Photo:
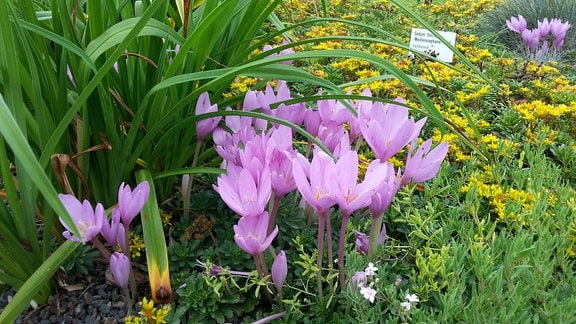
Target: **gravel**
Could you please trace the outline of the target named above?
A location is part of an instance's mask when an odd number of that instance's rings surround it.
[[[60,276],[58,289],[49,299],[48,304],[33,308],[29,306],[14,323],[38,323],[42,324],[65,323],[81,324],[88,323],[100,323],[109,324],[122,323],[127,314],[127,305],[121,290],[114,285],[106,282],[106,275],[107,265],[95,262],[94,267],[88,275],[84,276],[80,275],[72,277]],[[15,294],[15,290],[10,288],[0,294],[0,313],[3,311],[9,300]]]

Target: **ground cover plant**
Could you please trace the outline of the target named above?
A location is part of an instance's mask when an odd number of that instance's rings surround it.
[[[509,14],[490,32],[477,24],[508,10],[511,1],[436,1],[421,4],[405,1],[175,1],[148,2],[8,1],[0,5],[3,44],[0,113],[2,199],[0,207],[0,282],[20,290],[0,316],[0,322],[13,321],[32,299],[42,304],[57,287],[49,278],[64,262],[63,271],[80,271],[94,260],[93,246],[108,262],[113,283],[122,288],[131,307],[126,323],[258,322],[524,322],[528,321],[571,322],[576,316],[574,261],[576,254],[576,86],[569,54],[544,60],[501,46],[493,32],[518,29],[520,11]],[[452,64],[437,61],[430,53],[409,54],[410,27],[457,32],[456,53]],[[574,25],[576,16],[564,9],[561,15],[543,17]],[[556,1],[554,6],[571,8],[571,1]],[[569,26],[566,39],[575,31]]]

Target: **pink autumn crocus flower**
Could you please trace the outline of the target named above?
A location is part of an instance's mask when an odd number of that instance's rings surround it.
[[[399,170],[396,174],[392,164],[386,161],[386,165],[383,171],[385,178],[378,190],[372,196],[370,206],[369,204],[369,209],[373,217],[378,217],[384,213],[384,212],[389,206],[393,200],[397,192],[400,187],[400,183],[401,175]]]
[[[102,204],[98,203],[94,209],[88,200],[85,200],[81,203],[75,196],[68,194],[59,194],[58,196],[66,209],[80,235],[79,237],[73,236],[71,227],[69,227],[60,217],[60,221],[67,230],[62,233],[62,234],[66,239],[77,242],[87,242],[92,240],[100,233],[105,216],[105,212]]]
[[[273,149],[271,155],[269,163],[272,189],[276,197],[282,197],[297,188],[292,175],[292,159],[294,158],[294,154],[285,150]]]
[[[131,269],[130,261],[128,257],[122,253],[114,252],[110,257],[110,271],[117,285],[125,290],[128,286]]]
[[[360,106],[359,110],[358,121],[362,134],[368,144],[372,149],[376,158],[385,161],[397,153],[406,145],[412,141],[419,133],[426,119],[415,122],[409,115],[408,109],[400,105],[375,103],[373,106],[365,105]],[[400,103],[406,103],[403,99],[399,98],[395,100]]]
[[[267,212],[263,212],[256,215],[241,217],[237,225],[233,225],[234,233],[234,239],[237,245],[244,251],[253,256],[266,250],[278,233],[278,226],[276,226],[269,236],[267,235],[269,216]]]
[[[547,18],[545,18],[541,21],[537,21],[538,26],[537,29],[536,29],[539,34],[540,37],[545,37],[550,33],[551,27],[550,23]]]
[[[448,150],[448,142],[443,142],[431,150],[432,140],[429,139],[421,144],[415,151],[413,150],[408,154],[404,174],[402,177],[401,185],[405,185],[411,182],[417,183],[426,181],[436,176]]]
[[[282,50],[277,53],[270,54],[268,57],[273,57],[290,54],[294,53],[294,50],[291,48],[287,48]],[[266,52],[272,50],[273,48],[272,46],[267,44],[263,48],[263,52]],[[293,61],[294,60],[288,60],[280,62],[282,64],[288,65],[292,65]],[[284,39],[280,45],[283,46],[288,44],[289,43],[285,40]]]
[[[554,38],[564,38],[568,30],[571,26],[571,25],[568,21],[564,22],[563,23],[560,19],[556,18],[557,19],[552,19],[550,23],[550,31]]]
[[[201,119],[196,122],[196,130],[198,141],[203,141],[217,126],[221,119],[221,117],[213,117],[211,118]],[[218,111],[218,107],[217,104],[211,105],[208,92],[203,92],[199,97],[196,105],[195,112],[196,116],[212,112]]]
[[[336,186],[334,190],[337,201],[344,217],[350,216],[353,212],[369,205],[373,196],[377,190],[383,183],[387,176],[388,167],[388,163],[383,163],[379,160],[372,161],[368,168],[363,181],[358,184],[358,155],[356,151],[352,150],[343,154],[336,163],[336,171],[338,175],[335,182]]]
[[[283,284],[287,276],[288,270],[287,260],[285,252],[282,249],[275,258],[271,268],[271,277],[277,291],[281,293]]]
[[[109,221],[105,216],[104,218],[100,233],[105,240],[114,248],[118,243],[118,229],[120,225],[121,217],[120,212],[118,208],[112,208],[111,218]]]
[[[324,214],[331,207],[336,203],[336,197],[333,191],[336,186],[334,183],[339,176],[336,170],[336,166],[333,160],[324,151],[316,150],[313,158],[310,163],[305,157],[298,153],[293,161],[292,170],[296,186],[308,204],[320,214]]]
[[[271,185],[270,172],[265,169],[260,174],[260,178],[256,180],[248,170],[231,164],[227,165],[227,173],[219,176],[217,182],[218,185],[214,187],[224,201],[233,211],[242,216],[255,216],[260,214],[264,211],[271,196]]]
[[[561,20],[556,18],[557,19],[552,19],[550,23],[550,31],[554,39],[553,42],[553,46],[556,50],[560,50],[563,46],[567,31],[571,26],[571,25],[568,21],[563,23]]]
[[[527,25],[527,23],[525,19],[522,15],[519,15],[517,19],[516,17],[511,17],[510,20],[506,20],[506,24],[508,28],[512,31],[522,34],[525,29],[526,31]]]
[[[522,33],[521,35],[524,43],[528,48],[531,52],[535,52],[537,49],[538,45],[540,41],[540,35],[538,31],[536,30],[525,29]]]
[[[150,191],[150,187],[147,181],[143,181],[135,187],[133,192],[130,187],[124,183],[121,184],[119,189],[118,196],[118,207],[122,221],[125,227],[129,227],[130,224],[134,217],[140,213],[145,204],[148,199]]]

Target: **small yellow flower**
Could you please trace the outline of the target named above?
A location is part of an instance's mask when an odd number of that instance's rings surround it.
[[[141,252],[144,250],[145,246],[144,242],[140,236],[132,232],[131,231],[129,235],[129,239],[130,253],[132,258],[136,258],[141,256]]]

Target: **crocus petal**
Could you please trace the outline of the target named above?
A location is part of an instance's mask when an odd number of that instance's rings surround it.
[[[112,208],[112,215],[110,221],[106,218],[106,220],[104,221],[100,232],[103,237],[111,246],[115,246],[117,243],[117,235],[118,227],[120,223],[120,213],[118,208]]]
[[[104,217],[104,209],[101,204],[97,204],[95,211],[88,200],[86,200],[82,203],[72,195],[68,195],[60,194],[59,197],[71,218],[81,237],[74,238],[72,235],[72,228],[70,227],[60,217],[60,221],[67,230],[63,234],[68,240],[86,242],[92,240],[101,230]]]
[[[368,254],[369,246],[369,239],[367,235],[361,232],[355,231],[354,231],[356,251],[361,254],[363,255],[367,255]]]
[[[279,230],[277,225],[276,225],[273,231],[268,236],[264,236],[267,238],[261,243],[261,248],[259,252],[263,252],[265,250],[270,246],[272,242],[276,237],[278,233]]]
[[[431,151],[430,152],[431,140],[429,139],[420,146],[413,155],[409,153],[406,163],[405,173],[402,179],[402,186],[411,182],[421,182],[426,181],[436,176],[442,162],[448,150],[448,143],[444,142],[440,144]]]
[[[277,255],[272,265],[271,270],[271,274],[272,280],[277,290],[278,291],[282,291],[282,286],[287,276],[287,259],[284,251],[282,249]]]
[[[129,286],[128,285],[130,275],[131,267],[129,258],[125,255],[118,252],[114,252],[110,258],[110,270],[118,286],[125,289]]]
[[[118,203],[122,221],[127,228],[131,222],[142,209],[147,200],[148,200],[150,189],[149,185],[147,181],[143,181],[137,186],[132,191],[130,187],[124,183],[122,183],[119,189],[118,196]]]

